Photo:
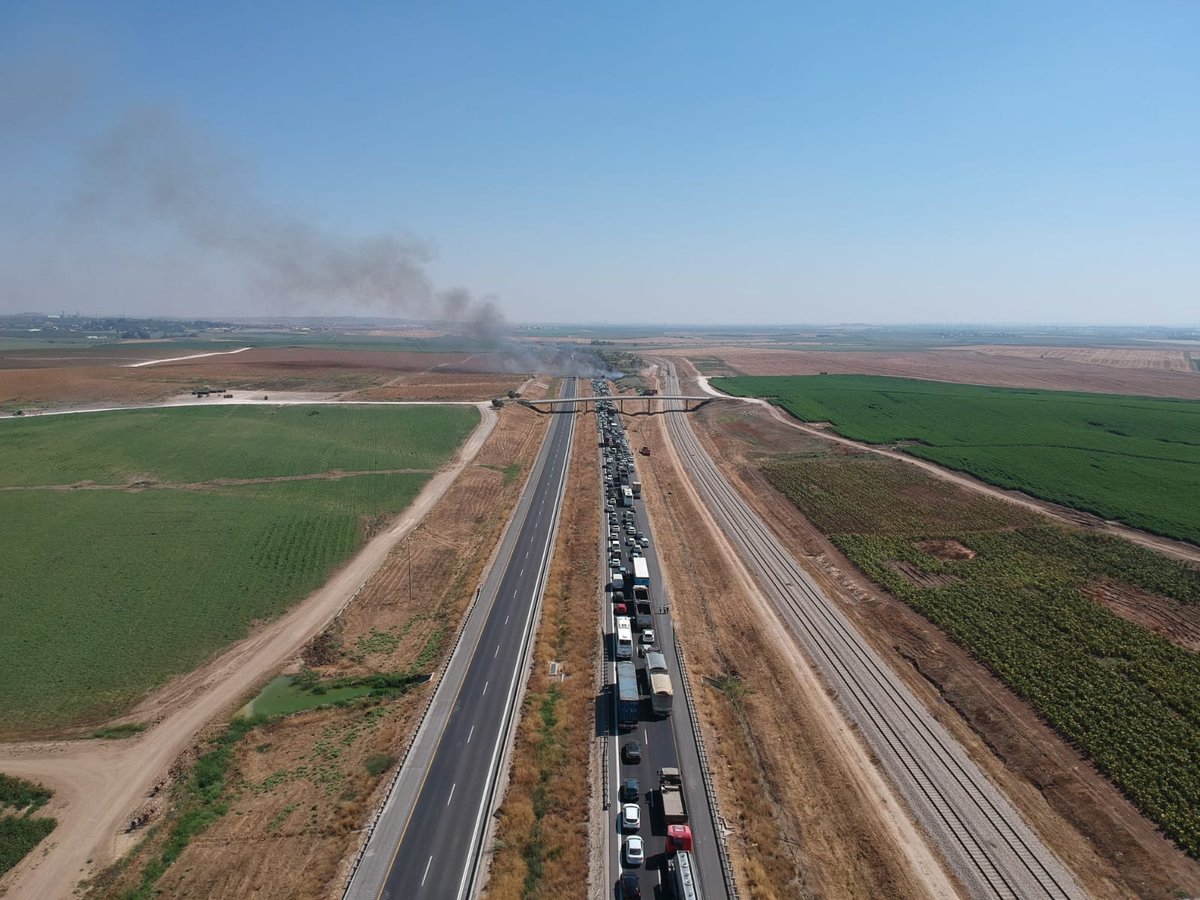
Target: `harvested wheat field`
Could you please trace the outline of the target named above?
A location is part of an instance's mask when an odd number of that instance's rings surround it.
[[[949,349],[909,352],[876,352],[760,349],[712,346],[669,355],[685,358],[706,357],[721,359],[729,366],[746,375],[869,374],[984,385],[1200,399],[1200,372],[1152,367],[1118,367],[1108,364],[1100,365],[1075,359],[995,353],[989,351],[1027,348]],[[1121,351],[1078,351],[1112,353]]]
[[[1093,348],[1029,346],[974,345],[955,348],[952,352],[970,352],[1027,359],[1057,359],[1080,363],[1121,368],[1150,369],[1190,373],[1194,371],[1191,352],[1186,350],[1147,348]]]
[[[396,376],[383,384],[348,393],[341,399],[359,401],[432,400],[474,400],[481,401],[504,396],[511,390],[518,392],[525,381],[525,375],[489,374],[446,374],[438,372],[423,372]]]
[[[139,367],[117,358],[109,365],[96,365],[97,357],[81,354],[41,367],[0,368],[0,406],[24,409],[97,406],[148,403],[168,399],[200,386],[267,392],[294,391],[320,392],[344,399],[377,400],[486,400],[519,388],[527,376],[520,374],[498,374],[502,368],[498,354],[434,353],[390,351],[362,351],[288,348],[284,349],[255,349],[233,354],[209,356]]]

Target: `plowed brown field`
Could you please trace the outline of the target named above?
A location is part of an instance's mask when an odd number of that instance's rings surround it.
[[[956,348],[956,352],[969,351],[992,355],[1032,359],[1058,359],[1087,364],[1123,368],[1152,369],[1168,371],[1193,372],[1189,350],[1124,348],[1087,348],[1040,346],[1011,346],[979,345]]]
[[[860,352],[802,351],[711,346],[669,355],[687,358],[694,356],[717,357],[746,375],[866,374],[986,385],[1200,399],[1200,372],[1159,368],[1136,368],[1080,361],[1076,359],[994,353],[989,351],[1030,348],[943,349],[913,352]],[[1113,353],[1121,351],[1083,351],[1078,352]],[[1167,351],[1144,351],[1148,353],[1162,353]]]
[[[457,400],[485,400],[506,395],[509,390],[519,390],[525,379],[523,375],[489,374],[440,374],[423,372],[409,375],[401,375],[380,386],[367,388],[347,395],[342,399],[372,401],[420,399]]]
[[[340,394],[355,392],[354,399],[377,400],[427,399],[486,400],[520,387],[525,375],[496,374],[500,360],[497,354],[434,353],[295,349],[258,349],[230,355],[204,357],[139,368],[119,364],[82,366],[76,361],[54,363],[53,367],[0,368],[0,407],[26,408],[142,403],[166,399],[203,385],[270,392],[303,390]]]

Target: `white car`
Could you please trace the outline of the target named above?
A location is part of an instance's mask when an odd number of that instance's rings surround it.
[[[640,807],[636,804],[631,803],[622,805],[621,818],[621,825],[623,831],[632,833],[640,830]]]
[[[655,642],[655,631],[651,628],[646,628],[641,633],[641,643],[645,645],[653,645]]]
[[[642,865],[645,859],[644,852],[644,845],[643,840],[640,836],[632,835],[625,840],[625,851],[626,865],[629,867],[637,867]]]

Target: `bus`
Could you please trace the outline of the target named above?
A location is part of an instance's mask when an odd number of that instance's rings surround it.
[[[631,620],[627,617],[622,616],[616,618],[615,651],[617,660],[632,660],[634,649]]]

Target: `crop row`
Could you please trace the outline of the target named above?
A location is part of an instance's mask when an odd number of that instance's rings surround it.
[[[1009,389],[867,376],[727,377],[713,382],[731,394],[767,397],[805,421],[829,421],[841,435],[871,443],[896,445],[902,450],[996,484],[1169,536],[1200,543],[1200,506],[1193,502],[1194,485],[1200,481],[1200,402],[1054,391]]]
[[[1139,587],[1170,584],[1172,577],[1144,559],[1138,568],[1128,566],[1128,552],[1111,539],[1091,540],[1086,547],[1075,535],[1057,528],[1031,528],[1012,532],[960,533],[953,536],[978,553],[972,560],[939,561],[915,548],[911,540],[853,535],[834,536],[836,545],[873,579],[939,625],[1041,713],[1061,733],[1072,741],[1193,856],[1200,852],[1200,659],[1090,600],[1079,588],[1117,572]],[[961,580],[940,588],[920,588],[887,564],[892,560],[905,560],[926,572],[952,574]],[[1196,575],[1187,594],[1194,598]]]
[[[1200,657],[1107,610],[1083,592],[1100,582],[1125,584],[1188,604],[1200,604],[1200,572],[1130,543],[1101,535],[1020,521],[1021,511],[1001,501],[960,495],[959,490],[892,460],[819,459],[781,460],[766,465],[767,476],[869,577],[933,621],[1026,700],[1190,853],[1200,853]],[[941,560],[921,550],[918,543],[953,539],[976,553],[972,559]],[[922,574],[954,576],[938,587],[920,586],[896,566],[897,561]]]
[[[207,481],[220,478],[255,478],[308,474],[333,470],[354,471],[437,468],[479,421],[478,411],[468,406],[379,407],[322,405],[273,407],[238,406],[153,409],[64,416],[41,416],[3,423],[4,444],[0,456],[0,486],[71,484],[84,481],[121,484],[134,479],[177,483]]]
[[[157,683],[196,665],[223,646],[242,637],[253,622],[271,618],[321,584],[362,541],[362,517],[394,513],[406,507],[429,476],[414,474],[261,484],[205,490],[89,491],[67,492],[21,491],[0,493],[0,567],[6,572],[0,599],[6,625],[0,631],[0,720],[32,731],[68,721],[113,715]]]

